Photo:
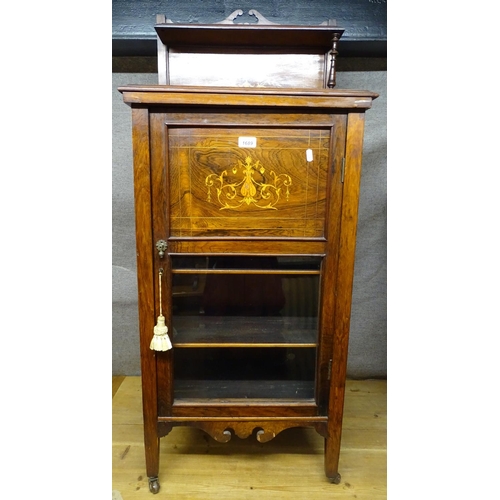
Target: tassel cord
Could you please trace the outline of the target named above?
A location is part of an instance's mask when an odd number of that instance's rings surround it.
[[[154,329],[154,333],[153,338],[150,345],[150,349],[157,351],[166,351],[172,348],[172,344],[168,335],[168,329],[165,323],[165,318],[162,313],[162,280],[163,270],[164,269],[160,268],[159,273],[159,311],[160,313],[157,319],[157,323]]]
[[[162,316],[162,282],[163,268],[160,268],[159,273],[159,302],[160,312],[160,316]]]

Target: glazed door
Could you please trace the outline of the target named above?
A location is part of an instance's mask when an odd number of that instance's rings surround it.
[[[321,259],[316,257],[250,256],[203,256],[197,257],[171,256],[173,278],[172,295],[172,320],[174,351],[174,398],[180,400],[194,399],[233,400],[267,400],[274,399],[314,401],[316,352],[318,339],[318,302]]]
[[[317,415],[326,404],[328,372],[332,346],[331,319],[334,305],[326,303],[334,280],[342,188],[341,169],[345,136],[345,117],[341,115],[313,115],[269,113],[158,113],[151,114],[152,126],[151,148],[153,175],[153,233],[156,240],[163,239],[168,243],[164,258],[156,257],[156,267],[164,269],[166,293],[163,305],[173,345],[172,351],[158,354],[160,414],[169,415],[209,402],[222,410],[243,405],[258,406],[272,401],[293,402],[306,415]]]

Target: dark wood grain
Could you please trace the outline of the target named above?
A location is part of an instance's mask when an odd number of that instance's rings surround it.
[[[358,113],[349,113],[347,123],[346,158],[341,220],[339,237],[340,241],[338,260],[338,271],[335,289],[335,315],[333,323],[333,359],[331,375],[329,407],[328,436],[325,443],[325,472],[328,478],[334,479],[337,475],[340,451],[345,386],[348,350],[352,289],[355,253],[357,220],[361,171],[364,124],[364,114]]]
[[[236,106],[273,107],[278,106],[286,108],[317,108],[330,109],[334,108],[343,109],[367,109],[371,107],[372,101],[378,94],[368,91],[317,89],[278,89],[260,88],[256,89],[229,88],[163,85],[135,86],[119,87],[126,104],[150,104],[187,105],[222,106],[227,108]]]
[[[344,30],[333,26],[302,26],[264,25],[250,24],[246,25],[216,24],[156,24],[155,29],[159,37],[167,47],[192,46],[212,46],[247,47],[252,48],[259,47],[285,47],[288,52],[296,52],[297,48],[301,50],[310,49],[327,51],[331,49],[332,42],[334,35],[340,38]]]
[[[333,40],[338,41],[344,30],[336,27],[334,23],[323,26],[286,26],[262,24],[238,24],[228,23],[207,25],[199,24],[177,24],[157,17],[163,21],[154,26],[158,36],[159,56],[163,59],[159,69],[159,82],[170,84],[189,84],[196,81],[198,85],[211,86],[220,85],[224,86],[259,87],[269,86],[282,87],[327,87],[329,69],[329,54],[333,46]],[[328,86],[333,87],[335,66],[332,65],[333,76]]]
[[[169,128],[170,163],[177,166],[170,179],[170,190],[171,236],[275,236],[320,237],[324,234],[326,191],[330,130],[288,128],[285,124],[277,129],[277,124],[286,120],[281,116],[274,116],[272,127],[266,126],[269,117],[262,117],[262,125],[258,128],[229,128],[225,127],[199,128]],[[253,148],[243,148],[238,146],[239,137],[254,137],[257,146]],[[313,161],[307,162],[306,150],[311,150]],[[242,190],[248,185],[253,192],[245,196]]]
[[[172,338],[171,319],[171,309],[168,291],[172,288],[171,263],[169,258],[161,258],[155,248],[156,241],[166,240],[169,233],[169,212],[168,165],[164,163],[167,155],[166,149],[167,143],[167,130],[164,124],[165,114],[161,112],[154,112],[149,115],[151,135],[150,139],[152,203],[150,217],[147,223],[152,226],[152,240],[150,244],[153,250],[154,267],[155,271],[152,280],[158,298],[155,302],[155,318],[160,314],[159,303],[159,271],[162,270],[162,312],[170,330],[169,334]],[[171,351],[156,353],[157,365],[157,389],[158,413],[169,414],[174,399],[170,388],[173,382],[173,359]]]
[[[258,255],[262,256],[271,255],[281,255],[324,256],[326,252],[326,241],[322,238],[306,240],[299,238],[264,238],[260,237],[248,238],[242,237],[238,238],[229,236],[227,237],[212,238],[178,237],[169,239],[169,254],[174,255],[199,254],[204,255],[208,254],[217,255]]]
[[[159,438],[157,434],[157,411],[156,358],[154,352],[150,350],[149,346],[155,322],[154,311],[153,267],[152,250],[152,230],[150,220],[152,198],[151,194],[149,142],[150,131],[149,120],[149,111],[145,108],[134,108],[132,112],[132,140],[134,155],[134,183],[136,234],[139,321],[141,362],[144,416],[144,430],[147,474],[151,477],[158,475],[159,463]]]
[[[257,416],[261,418],[267,417],[287,419],[299,417],[316,417],[323,415],[319,411],[314,399],[301,399],[283,397],[279,399],[271,397],[266,399],[261,398],[255,399],[248,398],[242,399],[234,399],[230,402],[226,399],[214,399],[200,398],[192,399],[188,397],[176,400],[169,415],[160,414],[159,420],[182,422],[186,419],[209,418],[213,417],[229,419],[244,418],[250,420],[255,420]],[[286,412],[286,418],[282,417]],[[322,419],[327,420],[326,415]]]
[[[325,474],[337,482],[344,397],[364,122],[364,114],[377,94],[360,91],[301,91],[225,89],[191,89],[156,86],[121,88],[125,100],[133,109],[133,130],[141,349],[147,473],[150,477],[158,474],[158,439],[176,425],[198,426],[220,441],[227,441],[233,433],[243,438],[253,433],[264,442],[288,427],[313,426],[325,439]],[[252,200],[235,208],[221,208],[208,199],[206,178],[244,164],[249,154],[267,169],[288,173],[292,179],[289,199],[280,198],[268,216]],[[281,272],[275,267],[243,264],[248,256],[262,263],[279,256],[312,257],[322,262],[318,269],[293,271],[305,283],[313,277],[318,298],[315,313],[302,323],[298,315],[291,322],[275,313],[283,290],[276,286]],[[193,300],[205,290],[212,279],[227,278],[223,286],[236,279],[239,297],[253,297],[252,306],[274,303],[268,316],[259,313],[249,318],[230,310],[228,318],[182,317],[171,312],[183,294]],[[223,272],[206,272],[203,280],[187,295],[188,285],[178,279],[197,273],[196,267],[172,268],[179,258],[209,259],[231,256],[231,266]],[[174,346],[172,351],[157,353],[148,350],[158,309],[159,269],[164,269],[162,307]],[[258,148],[239,148],[233,138],[248,134],[257,137]],[[154,247],[157,239],[168,241],[167,254],[161,259]],[[312,148],[316,166],[310,170],[304,159],[304,149]],[[231,303],[231,289],[224,295],[214,287],[210,296]],[[256,165],[253,179],[261,183],[262,173]]]
[[[314,427],[319,434],[326,435],[326,422],[318,417],[312,418],[308,417],[304,418],[297,417],[284,420],[276,418],[245,420],[241,418],[229,420],[201,419],[193,420],[184,417],[180,425],[191,426],[199,428],[204,431],[217,441],[227,443],[234,434],[241,439],[245,439],[254,434],[258,442],[264,443],[269,441],[282,431],[289,428],[309,426]]]
[[[328,209],[327,218],[325,222],[328,251],[322,263],[321,298],[322,306],[320,312],[320,332],[317,367],[318,371],[317,384],[317,397],[320,408],[325,408],[329,399],[329,380],[333,356],[332,351],[336,301],[335,285],[339,259],[338,251],[342,202],[343,198],[342,164],[345,153],[345,147],[347,123],[346,115],[340,113],[336,118],[335,127],[332,131],[331,148],[331,170],[328,191]]]

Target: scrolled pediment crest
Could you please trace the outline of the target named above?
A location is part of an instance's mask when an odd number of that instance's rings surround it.
[[[248,25],[252,24],[259,25],[281,25],[278,23],[272,22],[265,17],[259,12],[255,9],[251,9],[248,11],[248,15],[253,16],[257,19],[257,23],[250,23],[246,22],[242,23],[235,22],[239,16],[245,15],[243,9],[237,9],[232,12],[227,18],[213,24],[235,24]],[[330,26],[336,26],[336,19],[330,19],[320,24],[321,26],[325,25]],[[166,18],[166,23],[174,24],[172,20]]]

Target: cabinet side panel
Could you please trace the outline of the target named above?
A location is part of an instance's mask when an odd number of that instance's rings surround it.
[[[154,304],[152,246],[151,202],[151,188],[149,142],[149,113],[147,109],[141,108],[132,108],[132,139],[134,155],[134,184],[136,231],[137,265],[140,340],[144,427],[145,444],[147,475],[151,477],[158,474],[158,459],[157,412],[156,362],[154,353],[149,348],[154,325]]]
[[[350,113],[348,117],[345,170],[340,234],[339,265],[337,278],[334,332],[333,359],[330,389],[328,433],[329,437],[326,444],[325,469],[327,477],[333,477],[337,472],[341,437],[349,334],[352,293],[359,194],[361,171],[364,124],[364,113]]]

